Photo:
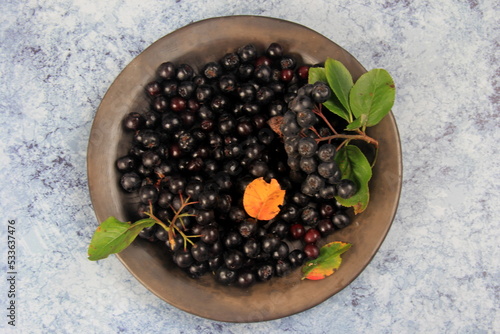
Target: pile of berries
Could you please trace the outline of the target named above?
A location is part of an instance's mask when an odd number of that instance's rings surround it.
[[[318,240],[349,224],[350,220],[343,207],[335,201],[334,195],[347,196],[355,192],[354,186],[341,181],[340,172],[334,161],[335,146],[324,141],[319,146],[316,140],[318,135],[326,136],[332,133],[326,126],[317,126],[319,134],[309,129],[319,121],[313,111],[314,105],[328,98],[330,91],[327,85],[307,85],[309,65],[298,66],[296,58],[284,53],[283,46],[273,42],[261,55],[253,44],[249,44],[225,55],[217,61],[206,63],[197,74],[190,65],[165,62],[158,67],[155,80],[146,85],[145,91],[150,100],[150,108],[143,112],[132,112],[123,119],[124,128],[134,133],[128,154],[117,159],[116,166],[120,173],[120,184],[125,191],[137,194],[141,202],[136,209],[137,218],[144,218],[151,204],[155,217],[169,222],[188,196],[195,203],[184,210],[192,216],[174,222],[187,235],[193,235],[193,245],[188,243],[186,249],[184,237],[177,233],[173,244],[169,243],[167,231],[157,225],[143,230],[140,236],[154,242],[163,242],[174,263],[195,278],[211,272],[219,283],[247,287],[256,282],[286,275],[309,258],[317,258],[319,251]],[[286,192],[285,201],[278,215],[270,221],[253,221],[244,211],[242,201],[244,190],[251,181],[260,177],[268,181],[274,177]],[[281,131],[274,132],[269,125],[268,120],[281,118]]]

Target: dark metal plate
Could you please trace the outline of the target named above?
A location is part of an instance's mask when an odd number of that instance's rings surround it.
[[[246,322],[269,320],[291,315],[315,306],[340,291],[355,279],[369,263],[381,245],[393,221],[400,197],[402,178],[402,160],[399,136],[393,114],[391,113],[379,124],[370,130],[370,135],[380,141],[380,149],[371,184],[371,201],[367,210],[356,217],[352,225],[329,237],[328,241],[340,240],[352,243],[353,247],[343,255],[343,264],[333,276],[320,281],[301,281],[300,269],[285,278],[276,278],[267,283],[258,284],[246,290],[238,288],[220,286],[208,275],[198,280],[190,279],[170,262],[163,249],[142,240],[137,240],[118,256],[131,273],[154,294],[176,307],[199,316],[221,321]],[[349,53],[323,36],[303,26],[291,22],[270,18],[254,16],[233,16],[209,19],[188,25],[158,40],[133,60],[114,81],[102,101],[95,117],[90,136],[88,150],[88,176],[91,199],[99,223],[111,215],[123,220],[128,220],[130,204],[137,200],[119,190],[115,159],[127,153],[127,146],[130,139],[122,130],[121,120],[128,112],[147,110],[148,104],[143,93],[144,86],[153,79],[158,65],[165,61],[193,64],[195,69],[209,61],[213,61],[247,43],[252,43],[262,49],[272,42],[280,42],[287,51],[300,57],[302,62],[312,64],[323,61],[328,57],[342,61],[356,79],[366,70]]]

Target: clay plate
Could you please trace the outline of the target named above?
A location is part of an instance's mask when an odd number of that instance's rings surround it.
[[[301,281],[301,272],[297,270],[287,277],[273,279],[267,283],[258,284],[247,290],[217,285],[209,274],[198,280],[191,279],[172,264],[164,249],[139,239],[117,256],[138,280],[161,299],[180,309],[205,318],[230,322],[251,322],[275,319],[291,315],[313,307],[334,295],[354,280],[370,262],[382,243],[392,223],[400,197],[402,165],[400,142],[394,117],[391,113],[368,133],[380,142],[380,149],[371,184],[371,201],[367,210],[356,217],[352,225],[330,236],[327,241],[339,240],[352,243],[353,247],[343,255],[343,264],[333,276],[320,281]],[[119,190],[115,159],[126,154],[130,135],[123,132],[121,125],[122,117],[132,111],[144,111],[149,107],[143,92],[144,85],[153,79],[157,66],[165,61],[191,64],[195,69],[209,61],[213,61],[247,43],[254,43],[261,51],[272,42],[280,42],[287,52],[298,56],[301,62],[312,64],[323,61],[328,57],[342,61],[356,79],[366,71],[354,57],[337,45],[323,36],[303,26],[290,22],[266,17],[248,16],[233,16],[209,19],[191,24],[171,33],[154,43],[132,61],[113,82],[103,99],[96,114],[91,131],[88,149],[88,176],[91,199],[98,221],[102,222],[109,216],[115,216],[122,220],[128,220],[131,215],[128,209],[139,200]]]

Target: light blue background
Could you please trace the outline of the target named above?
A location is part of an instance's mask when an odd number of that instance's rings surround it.
[[[3,0],[0,5],[0,120],[0,214],[0,273],[0,332],[10,331],[6,318],[6,228],[8,219],[16,219],[18,245],[17,326],[12,332],[26,333],[338,333],[500,333],[499,260],[500,179],[499,152],[500,132],[499,83],[500,7],[494,0],[472,0],[408,1],[404,0],[302,1],[297,0],[193,1],[118,0],[102,1],[64,0],[45,1]],[[181,311],[160,300],[135,280],[115,257],[97,263],[86,260],[86,249],[96,223],[88,192],[86,174],[86,148],[92,120],[101,99],[117,75],[134,57],[159,38],[191,22],[206,18],[237,14],[263,15],[294,21],[312,28],[345,48],[367,68],[386,68],[397,83],[397,100],[393,110],[400,130],[404,155],[404,185],[398,213],[386,240],[370,265],[349,287],[311,310],[280,320],[249,324],[228,324],[203,319]]]

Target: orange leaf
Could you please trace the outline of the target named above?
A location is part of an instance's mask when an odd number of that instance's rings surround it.
[[[243,198],[243,206],[248,215],[259,220],[269,220],[275,217],[280,211],[280,205],[284,203],[285,190],[281,190],[280,186],[276,179],[271,179],[270,183],[268,183],[261,177],[254,180],[246,187]]]

